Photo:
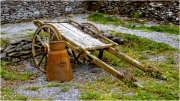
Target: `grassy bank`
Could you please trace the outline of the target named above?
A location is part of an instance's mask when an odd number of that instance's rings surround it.
[[[88,82],[82,85],[85,85],[78,88],[82,91],[82,93],[80,97],[80,99],[87,100],[178,100],[179,98],[179,74],[178,63],[179,62],[175,61],[174,54],[179,52],[178,50],[171,47],[163,43],[157,43],[153,41],[133,35],[118,33],[112,30],[108,32],[112,34],[114,34],[112,35],[123,37],[126,41],[124,45],[119,46],[115,47],[117,50],[122,51],[128,55],[129,56],[139,61],[145,65],[148,66],[152,66],[159,70],[159,71],[163,73],[163,75],[167,77],[168,79],[169,80],[165,81],[154,78],[148,74],[127,63],[120,59],[106,52],[105,52],[103,57],[102,60],[109,64],[118,70],[123,70],[127,72],[127,74],[128,74],[136,78],[144,87],[145,88],[137,88],[120,81],[109,74],[104,74],[104,76],[100,78],[99,78],[94,82]],[[164,57],[163,61],[156,59],[159,57]],[[153,58],[158,60],[154,61],[148,61],[150,60],[148,59]]]
[[[135,29],[144,31],[148,31],[153,32],[151,31],[162,32],[172,34],[179,35],[179,27],[176,25],[171,24],[163,25],[156,25],[148,27],[143,24],[139,23],[133,23],[133,21],[125,21],[121,19],[115,17],[111,15],[105,15],[101,13],[95,13],[91,14],[88,18],[89,21],[90,19],[90,21],[102,24],[111,24],[115,26],[120,26],[118,25],[123,26],[131,29]]]

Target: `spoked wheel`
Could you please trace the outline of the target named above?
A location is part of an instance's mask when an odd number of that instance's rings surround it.
[[[41,70],[41,71],[45,73],[46,71],[47,62],[48,52],[50,51],[49,44],[50,41],[58,41],[62,40],[61,34],[60,33],[57,28],[50,24],[43,24],[42,26],[38,27],[38,28],[34,34],[32,41],[32,56],[36,67]]]
[[[96,32],[99,34],[101,34],[100,30],[94,25],[90,23],[86,22],[87,23],[80,23],[84,26],[87,27]]]

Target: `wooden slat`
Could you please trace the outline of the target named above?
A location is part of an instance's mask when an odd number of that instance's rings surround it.
[[[67,23],[50,23],[52,24],[58,28],[63,37],[74,43],[79,46],[83,48],[84,49],[90,48],[93,47],[106,46],[106,44],[97,39],[93,38],[92,36],[85,33],[71,25]]]
[[[114,44],[106,44],[104,45],[91,47],[86,47],[85,50],[90,50],[101,49],[108,48],[114,46]]]

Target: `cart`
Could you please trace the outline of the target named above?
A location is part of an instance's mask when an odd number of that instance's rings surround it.
[[[163,79],[167,79],[158,70],[152,67],[147,67],[142,64],[141,63],[126,55],[122,52],[118,50],[117,51],[114,47],[118,45],[118,44],[107,38],[103,36],[97,27],[90,23],[82,23],[80,24],[70,19],[65,20],[67,21],[52,22],[54,21],[48,22],[43,22],[39,20],[34,20],[34,24],[38,27],[34,34],[32,41],[32,56],[36,67],[45,73],[46,72],[47,62],[48,52],[50,51],[49,46],[49,42],[52,41],[58,41],[64,40],[67,48],[71,49],[73,55],[76,60],[82,62],[80,58],[81,57],[83,57],[93,63],[102,68],[106,71],[111,74],[115,77],[123,81],[129,81],[134,84],[138,86],[142,86],[132,77],[128,76],[118,71],[111,66],[101,60],[104,51],[106,51],[125,61],[145,72],[147,72],[154,75],[158,78]],[[98,52],[98,56],[93,55],[94,50],[95,51],[100,51]]]

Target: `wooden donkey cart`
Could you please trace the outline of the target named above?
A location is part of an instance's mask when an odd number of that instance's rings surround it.
[[[40,69],[42,72],[46,72],[47,63],[47,59],[49,50],[49,42],[52,41],[64,40],[65,42],[65,46],[70,49],[72,50],[73,55],[75,59],[80,60],[79,57],[83,57],[88,60],[100,67],[114,76],[119,79],[123,81],[123,80],[127,80],[132,83],[138,86],[142,86],[136,80],[130,77],[128,77],[122,73],[118,71],[106,63],[101,60],[104,51],[106,51],[127,62],[143,71],[147,72],[154,75],[158,78],[163,79],[167,79],[159,71],[152,67],[145,67],[144,65],[130,57],[126,55],[122,52],[112,47],[114,47],[118,45],[118,44],[107,38],[102,35],[98,28],[93,25],[90,23],[82,23],[80,24],[72,20],[68,19],[66,21],[60,22],[43,22],[39,20],[34,20],[34,24],[38,27],[33,37],[32,42],[32,53],[33,57],[36,67]],[[92,51],[93,51],[95,50],[99,51],[99,55],[97,56],[93,55]]]

